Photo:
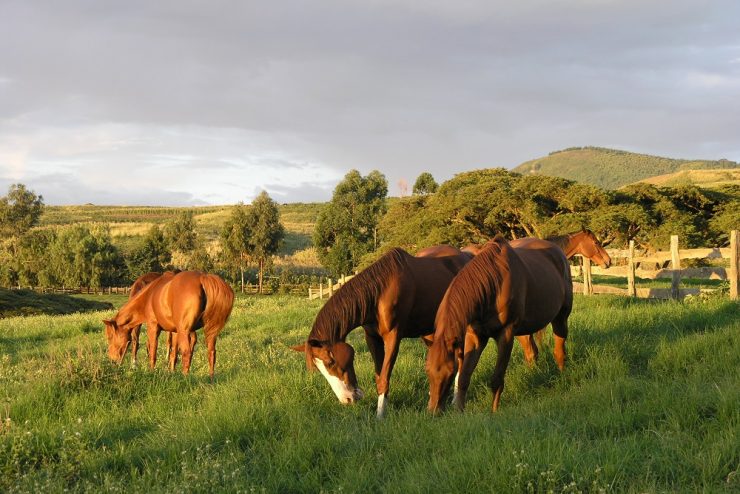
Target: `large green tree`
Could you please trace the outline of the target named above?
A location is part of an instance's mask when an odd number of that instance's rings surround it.
[[[191,258],[196,250],[201,247],[196,228],[195,216],[193,210],[184,210],[179,212],[169,221],[164,225],[163,232],[166,239],[173,254],[173,264],[180,269],[191,269]]]
[[[8,194],[0,199],[0,233],[4,236],[19,237],[37,224],[43,211],[43,196],[37,195],[23,184],[12,184],[8,190]]]
[[[263,293],[263,277],[265,269],[270,265],[272,258],[277,252],[284,237],[285,231],[283,226],[280,222],[280,215],[278,204],[270,198],[265,190],[255,198],[246,214],[247,227],[249,231],[247,255],[258,265],[258,276],[259,292]]]
[[[431,173],[427,172],[422,172],[417,178],[413,186],[413,195],[425,195],[434,193],[438,190],[439,186],[433,177]]]
[[[222,254],[227,265],[232,266],[236,266],[240,272],[241,288],[242,294],[244,291],[244,275],[249,259],[251,228],[249,223],[247,214],[248,208],[241,202],[232,208],[231,214],[225,223],[221,231],[221,235]]]
[[[172,253],[168,243],[162,231],[157,225],[153,225],[126,259],[128,270],[133,280],[145,273],[152,272],[161,272],[168,268],[172,258]]]
[[[359,264],[362,257],[378,248],[378,222],[387,209],[386,201],[388,186],[385,176],[377,171],[372,171],[365,178],[356,170],[351,170],[335,188],[332,199],[319,215],[313,236],[313,240],[321,262],[335,276],[353,271]]]

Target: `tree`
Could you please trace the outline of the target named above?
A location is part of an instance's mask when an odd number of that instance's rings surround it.
[[[313,236],[313,240],[322,264],[336,276],[353,271],[359,264],[362,257],[377,248],[378,244],[377,224],[386,210],[386,198],[388,191],[388,185],[384,175],[377,171],[373,171],[364,177],[356,170],[351,170],[336,187],[331,201],[319,214]]]
[[[241,291],[244,292],[244,273],[249,259],[250,243],[250,238],[251,234],[247,214],[247,207],[241,202],[236,205],[232,208],[231,216],[227,219],[221,232],[221,240],[224,256],[230,265],[237,265],[241,275]]]
[[[199,246],[193,210],[185,210],[180,212],[171,220],[164,225],[164,235],[172,252],[180,254],[177,264],[179,268],[187,269],[190,263],[189,259],[192,254]]]
[[[128,257],[126,261],[130,275],[132,280],[137,278],[143,274],[154,271],[159,272],[164,271],[171,262],[172,254],[165,236],[157,225],[153,225],[142,239],[139,244]]]
[[[246,221],[249,232],[247,253],[250,258],[257,263],[259,275],[259,293],[263,293],[263,276],[265,268],[280,246],[284,236],[284,228],[280,221],[280,214],[277,203],[268,196],[267,192],[263,191],[256,197],[246,215]]]
[[[429,172],[422,172],[417,178],[414,184],[413,189],[413,195],[425,195],[435,193],[439,187],[437,183]]]
[[[37,224],[43,210],[43,197],[26,188],[24,184],[14,184],[9,187],[7,196],[0,198],[0,233],[4,236],[19,237]]]
[[[85,286],[95,288],[120,282],[123,275],[124,262],[119,252],[111,242],[110,232],[107,226],[95,226],[91,228],[83,225],[73,225],[59,230],[55,239],[49,247],[50,263],[49,280],[64,286],[75,287]]]

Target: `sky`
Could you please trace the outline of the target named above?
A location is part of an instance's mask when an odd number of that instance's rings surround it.
[[[358,1],[96,0],[0,0],[0,195],[13,183],[23,183],[43,196],[46,204],[190,205],[248,203],[263,189],[280,203],[328,200],[336,184],[352,168],[365,174],[376,168],[387,176],[390,195],[399,195],[399,180],[412,184],[420,172],[429,171],[440,183],[465,170],[513,166],[562,148],[591,145],[677,158],[740,160],[740,2],[736,0],[551,0],[525,1],[370,0]]]

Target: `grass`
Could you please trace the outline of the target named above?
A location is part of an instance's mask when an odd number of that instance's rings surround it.
[[[182,491],[193,492],[675,492],[737,492],[740,487],[740,323],[737,303],[717,298],[686,304],[607,297],[577,297],[571,321],[568,368],[561,375],[552,359],[550,335],[537,367],[526,367],[518,346],[514,352],[499,413],[489,413],[491,398],[486,383],[492,372],[495,349],[489,344],[472,381],[468,411],[433,417],[424,412],[428,387],[423,368],[423,346],[417,341],[404,341],[392,382],[391,401],[386,421],[376,421],[371,361],[359,329],[351,334],[359,379],[369,398],[352,407],[339,405],[321,375],[306,372],[303,358],[287,347],[304,339],[321,302],[283,296],[260,297],[237,297],[233,316],[219,339],[216,385],[208,383],[206,357],[199,341],[190,377],[163,370],[112,366],[106,359],[100,319],[113,311],[57,316],[14,317],[0,321],[0,492]]]
[[[64,294],[42,294],[29,290],[9,290],[0,288],[0,318],[25,315],[53,314],[54,315],[108,309],[113,307],[110,303],[102,300],[91,300]]]

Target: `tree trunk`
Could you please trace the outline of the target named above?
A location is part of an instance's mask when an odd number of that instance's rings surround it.
[[[242,266],[240,266],[241,276],[241,289],[242,295],[244,292],[244,267]]]
[[[260,258],[259,263],[259,293],[263,295],[263,274],[264,260]]]

